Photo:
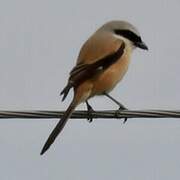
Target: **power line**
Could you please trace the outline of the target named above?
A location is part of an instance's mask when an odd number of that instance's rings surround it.
[[[86,119],[90,116],[94,119],[111,119],[130,118],[180,118],[180,112],[179,110],[175,111],[165,110],[124,110],[120,111],[110,110],[106,110],[104,111],[95,111],[89,114],[87,111],[76,111],[72,114],[71,118],[74,119]],[[31,110],[27,111],[0,111],[0,119],[4,119],[8,118],[8,119],[12,118],[23,119],[54,119],[61,118],[64,113],[64,111],[46,111],[34,110]]]

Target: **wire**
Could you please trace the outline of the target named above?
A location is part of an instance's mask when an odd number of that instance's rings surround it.
[[[112,119],[131,118],[180,118],[180,112],[179,110],[175,111],[165,110],[123,110],[119,111],[111,110],[108,110],[104,111],[95,111],[89,114],[87,111],[76,111],[72,114],[71,118],[74,119],[87,119],[91,114],[91,118],[96,119]],[[64,111],[46,111],[33,110],[29,111],[0,111],[0,119],[12,118],[23,119],[52,119],[61,118],[64,113]]]

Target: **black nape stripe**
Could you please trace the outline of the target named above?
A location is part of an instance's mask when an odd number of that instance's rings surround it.
[[[116,29],[118,30],[114,30],[115,34],[120,35],[126,38],[135,43],[136,42],[142,42],[141,37],[140,37],[131,31],[127,30],[122,30]]]

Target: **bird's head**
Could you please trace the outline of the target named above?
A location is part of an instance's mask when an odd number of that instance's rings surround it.
[[[106,31],[108,31],[114,34],[113,35],[117,36],[116,37],[128,39],[132,44],[135,47],[142,48],[140,49],[148,50],[148,48],[146,44],[142,41],[140,34],[136,27],[135,27],[131,24],[125,21],[111,21],[103,25],[100,29]]]

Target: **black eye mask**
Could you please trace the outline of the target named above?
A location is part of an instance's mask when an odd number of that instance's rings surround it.
[[[118,30],[114,30],[115,34],[120,35],[126,38],[135,43],[140,42],[142,42],[141,38],[131,31],[127,30],[120,30],[116,29]]]

